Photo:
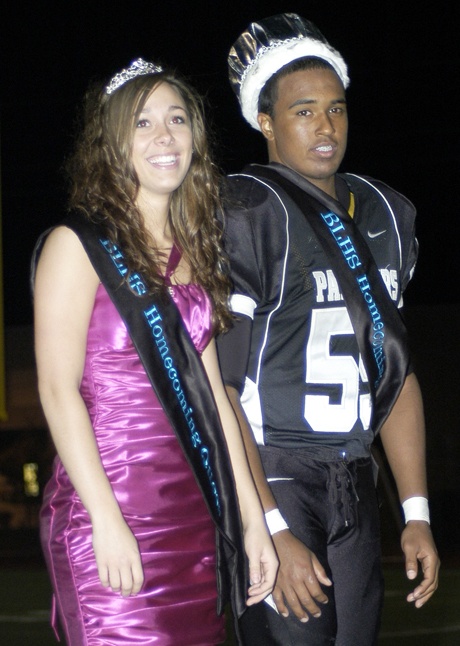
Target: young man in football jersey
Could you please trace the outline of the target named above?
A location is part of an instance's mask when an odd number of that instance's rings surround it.
[[[401,540],[407,576],[414,584],[406,599],[418,608],[427,603],[437,587],[439,561],[430,529],[425,468],[424,418],[419,387],[410,365],[404,326],[398,310],[415,264],[418,249],[414,234],[415,209],[407,199],[379,181],[337,172],[346,150],[348,125],[345,92],[348,82],[346,63],[313,24],[294,14],[281,14],[250,25],[235,43],[229,54],[230,77],[246,120],[266,138],[270,162],[267,166],[251,165],[227,180],[223,223],[234,285],[232,307],[238,318],[231,332],[219,339],[221,366],[228,391],[241,423],[253,472],[281,564],[276,587],[270,599],[245,611],[241,625],[248,646],[299,645],[371,646],[376,643],[383,598],[379,520],[371,445],[379,432],[397,485],[406,523]]]

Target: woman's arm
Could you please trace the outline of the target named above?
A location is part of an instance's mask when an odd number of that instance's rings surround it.
[[[236,485],[243,528],[245,547],[249,562],[249,573],[251,585],[247,604],[251,605],[261,600],[271,592],[275,581],[278,563],[275,551],[267,530],[261,506],[248,463],[238,423],[222,382],[214,340],[212,340],[203,353],[202,358],[204,366],[211,384],[226,439]]]
[[[87,333],[99,280],[77,236],[69,228],[59,227],[48,235],[37,267],[34,302],[35,340],[39,395],[56,449],[68,475],[91,519],[93,531],[93,544],[101,583],[126,595],[138,593],[143,583],[143,573],[137,543],[131,531],[124,520],[102,465],[94,433],[85,404],[79,391],[85,360]]]

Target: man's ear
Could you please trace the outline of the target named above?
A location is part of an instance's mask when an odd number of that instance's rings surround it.
[[[260,129],[263,135],[268,141],[272,141],[274,138],[272,124],[272,119],[270,115],[263,113],[258,113],[257,119]]]

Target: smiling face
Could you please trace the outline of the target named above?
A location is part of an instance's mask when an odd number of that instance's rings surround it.
[[[270,161],[278,162],[299,173],[312,183],[330,195],[336,198],[334,176],[338,169],[345,153],[347,141],[348,121],[346,109],[345,91],[336,73],[329,69],[308,69],[294,72],[278,79],[277,98],[272,116],[262,113],[257,116],[261,130],[267,140]]]
[[[193,139],[190,118],[183,100],[178,92],[167,82],[163,82],[156,86],[146,101],[136,121],[132,149],[132,162],[140,184],[137,200],[151,204],[157,202],[165,204],[171,195],[182,183],[191,165]]]

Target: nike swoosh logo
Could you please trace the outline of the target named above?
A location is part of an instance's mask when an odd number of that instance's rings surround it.
[[[386,231],[387,230],[383,230],[381,231],[380,231],[373,233],[369,231],[368,232],[368,237],[372,239],[377,237],[385,233]]]

